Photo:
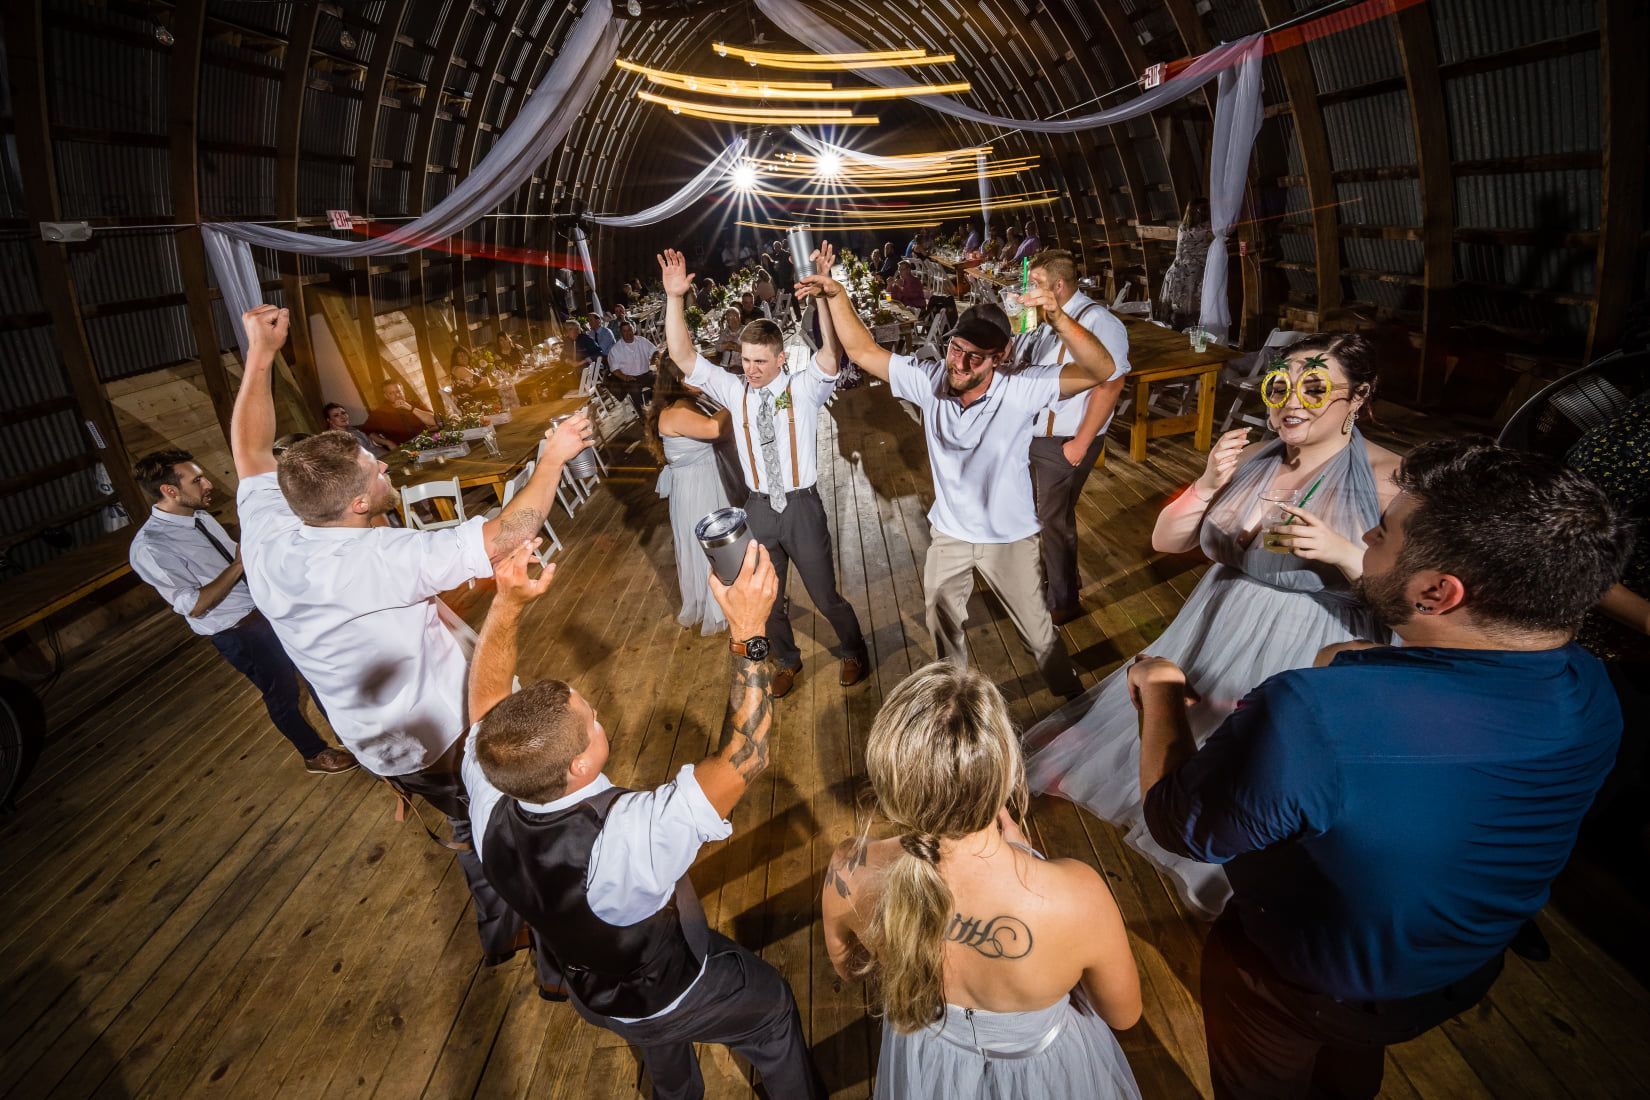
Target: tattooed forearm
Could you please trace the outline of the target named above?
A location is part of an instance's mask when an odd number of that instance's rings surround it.
[[[838,847],[829,863],[825,877],[825,884],[836,891],[838,897],[846,899],[851,895],[850,877],[866,862],[869,840],[864,835],[850,839]]]
[[[507,510],[499,518],[499,527],[493,546],[492,558],[495,562],[512,552],[524,542],[537,536],[546,519],[546,513],[525,504],[518,504]]]
[[[734,655],[730,692],[730,715],[718,750],[748,783],[767,767],[769,756],[768,740],[772,727],[773,715],[770,688],[772,669],[766,662],[756,662]]]
[[[1032,948],[1032,937],[1028,926],[1017,918],[1005,915],[996,916],[986,921],[956,913],[950,921],[945,934],[947,940],[972,948],[987,958],[1012,960],[1026,957]]]

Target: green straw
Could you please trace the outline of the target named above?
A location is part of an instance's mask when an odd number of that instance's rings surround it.
[[[1303,510],[1327,475],[1326,473],[1320,475],[1318,479],[1311,485],[1299,504],[1292,507]],[[1288,526],[1296,521],[1297,516],[1291,513],[1282,526]]]

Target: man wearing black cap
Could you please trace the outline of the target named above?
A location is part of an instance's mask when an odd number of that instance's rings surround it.
[[[1007,319],[996,306],[977,306],[964,313],[950,336],[943,362],[893,354],[876,344],[838,282],[815,274],[798,282],[797,297],[818,296],[827,301],[839,343],[854,363],[889,385],[893,394],[922,409],[936,500],[929,514],[932,537],[924,568],[927,620],[939,656],[966,665],[966,608],[976,568],[999,597],[1053,693],[1069,697],[1081,690],[1063,645],[1055,630],[1042,591],[1038,520],[1034,504],[1028,458],[1035,413],[1063,397],[1072,397],[1110,379],[1116,366],[1102,342],[1063,311],[1053,294],[1035,285],[1023,296],[1028,307],[1036,308],[1071,352],[1065,365],[1034,367],[1011,376],[997,371],[1009,358],[1011,339]],[[830,271],[835,249],[823,242],[815,271]]]

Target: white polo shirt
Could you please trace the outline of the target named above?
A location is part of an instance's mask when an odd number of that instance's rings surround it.
[[[607,359],[609,367],[613,372],[632,377],[639,377],[648,373],[651,369],[652,360],[658,349],[644,337],[635,336],[628,343],[621,339],[616,340],[607,352]]]
[[[479,516],[458,527],[429,532],[390,527],[336,528],[304,525],[287,505],[273,472],[242,479],[237,495],[246,573],[254,600],[325,707],[329,721],[343,743],[374,775],[393,776],[419,771],[440,757],[467,729],[467,652],[461,647],[439,594],[471,579],[492,576]]]
[[[1114,381],[1129,373],[1128,337],[1125,325],[1105,307],[1078,291],[1061,307],[1100,341],[1113,358],[1116,368],[1108,381]],[[1012,362],[1029,362],[1033,366],[1063,365],[1070,360],[1069,348],[1046,321],[1033,331],[1016,337]],[[1094,392],[1090,390],[1070,398],[1063,398],[1034,415],[1034,435],[1067,438],[1075,435]],[[1104,435],[1111,421],[1109,416],[1097,434]]]
[[[741,375],[725,371],[699,355],[686,383],[705,392],[731,412],[733,435],[747,489],[764,494],[768,492],[766,470],[752,468],[753,459],[760,464],[762,445],[758,429],[761,402],[770,401],[788,406],[774,410],[775,443],[787,492],[809,487],[816,483],[816,441],[820,408],[825,404],[836,387],[837,376],[824,374],[810,354],[806,359],[806,366],[792,373],[781,372],[765,387],[753,390]],[[793,428],[795,436],[795,464],[793,469],[791,438]]]
[[[1014,542],[1038,534],[1040,527],[1035,510],[1028,453],[1033,431],[1032,413],[1050,406],[1059,396],[1060,367],[1032,367],[1013,376],[995,373],[984,395],[966,408],[947,390],[945,363],[895,354],[889,361],[889,381],[894,394],[921,407],[936,500],[927,515],[934,529],[961,541],[981,544]]]

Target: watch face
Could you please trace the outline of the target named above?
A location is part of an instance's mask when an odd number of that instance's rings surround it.
[[[769,643],[765,637],[754,637],[744,642],[746,653],[749,659],[757,661],[765,660],[769,653]]]

